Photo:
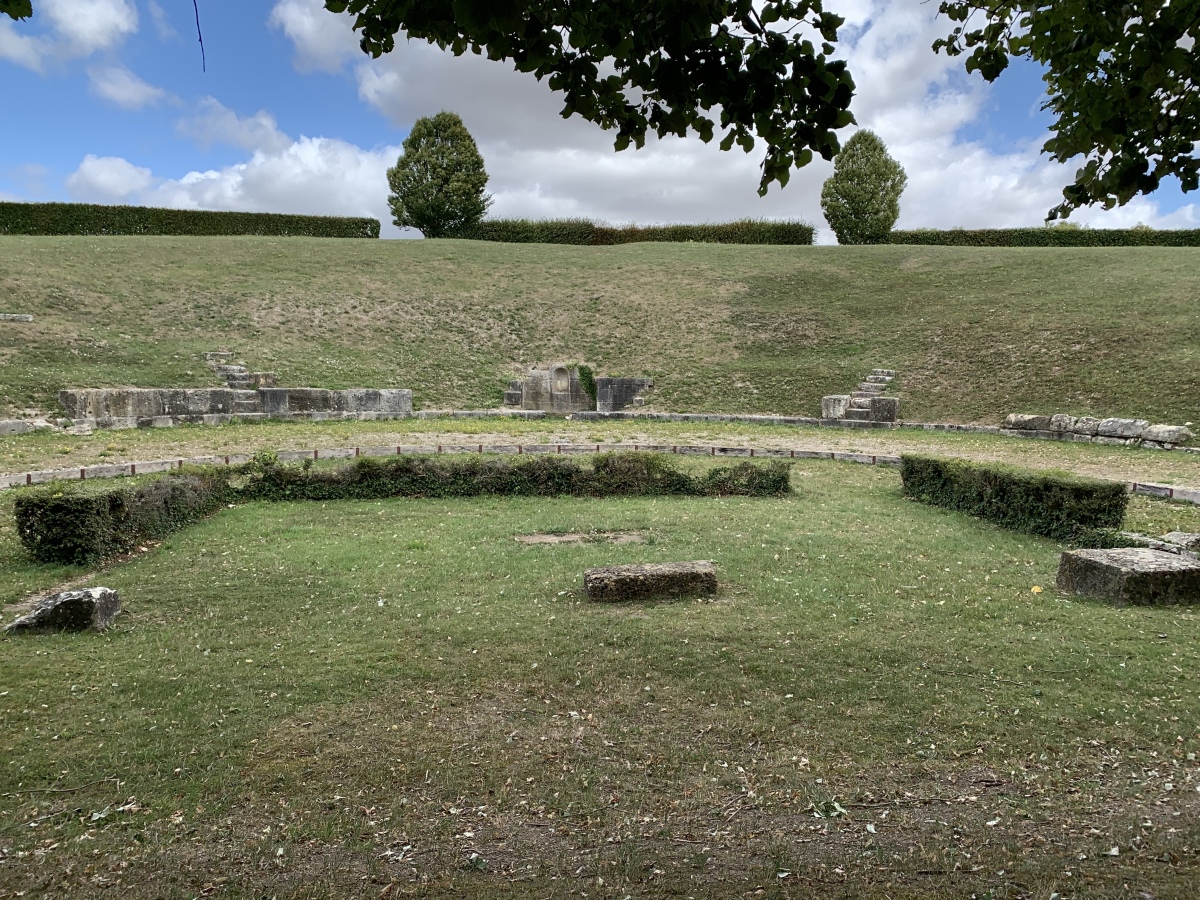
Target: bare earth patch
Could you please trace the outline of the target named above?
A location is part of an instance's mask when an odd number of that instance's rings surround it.
[[[520,543],[530,545],[550,545],[596,543],[626,544],[645,543],[645,536],[639,532],[614,532],[592,531],[594,532],[552,533],[541,533],[518,535],[515,539]]]

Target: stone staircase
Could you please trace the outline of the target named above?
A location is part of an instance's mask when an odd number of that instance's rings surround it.
[[[845,412],[844,418],[852,421],[870,421],[872,400],[882,395],[896,375],[895,370],[879,369],[874,369],[850,396],[850,403]]]
[[[220,350],[204,352],[203,356],[206,362],[218,376],[224,379],[229,388],[241,391],[255,391],[259,388],[277,386],[277,374],[272,372],[250,372],[246,366],[232,363],[235,354],[231,351]]]

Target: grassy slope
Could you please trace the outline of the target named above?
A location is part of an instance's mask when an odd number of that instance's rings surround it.
[[[277,370],[286,385],[412,387],[419,407],[496,406],[515,363],[584,358],[606,373],[654,375],[660,387],[655,404],[665,409],[816,414],[821,394],[847,391],[872,365],[898,368],[907,419],[995,421],[1009,410],[1138,415],[1164,421],[1200,420],[1200,318],[1193,307],[1200,283],[1200,251],[1187,249],[997,249],[920,247],[790,248],[647,244],[610,248],[519,246],[446,241],[382,242],[297,239],[55,238],[6,237],[0,243],[0,293],[5,311],[33,313],[33,325],[0,324],[0,410],[50,406],[62,386],[213,384],[198,354],[221,345],[236,349],[253,368]]]
[[[901,499],[895,473],[833,463],[800,463],[793,472],[798,496],[781,500],[706,499],[409,501],[252,505],[226,511],[102,576],[123,595],[127,610],[110,633],[1,641],[0,886],[41,896],[228,897],[531,896],[740,896],[925,898],[1195,896],[1200,701],[1192,673],[1200,657],[1195,609],[1122,609],[1053,592],[1058,546]],[[594,564],[708,557],[720,564],[724,586],[715,602],[607,606],[582,601],[580,571]],[[521,547],[515,534],[596,529],[642,530],[647,544]],[[11,534],[0,534],[0,572],[21,564]],[[58,578],[60,571],[25,569],[17,579]],[[849,815],[821,819],[836,798]]]

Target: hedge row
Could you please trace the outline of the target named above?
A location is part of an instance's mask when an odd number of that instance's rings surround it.
[[[219,236],[234,235],[357,238],[379,238],[381,224],[376,219],[219,211],[205,211],[67,203],[30,203],[0,202],[0,234],[23,235],[146,235]]]
[[[1043,227],[1037,228],[968,230],[961,229],[947,230],[928,229],[890,232],[890,244],[1007,247],[1107,247],[1142,246],[1199,247],[1200,243],[1200,230],[1157,230],[1146,228],[1120,229],[1100,229]]]
[[[271,501],[500,496],[778,496],[790,493],[790,465],[778,461],[759,466],[746,462],[710,470],[698,478],[678,470],[667,457],[650,453],[616,453],[596,456],[590,470],[562,456],[526,457],[515,461],[413,456],[382,460],[366,458],[336,469],[313,469],[310,464],[281,466],[273,454],[261,454],[240,470],[208,469],[173,474],[135,487],[124,486],[108,489],[58,483],[19,492],[15,500],[16,527],[22,544],[38,561],[88,566],[130,550],[150,538],[160,538],[220,508],[225,503],[247,500]]]
[[[516,243],[539,243],[602,246],[642,242],[697,242],[735,244],[812,245],[815,233],[814,227],[799,221],[745,220],[716,224],[610,227],[585,219],[532,220],[522,219],[492,219],[459,231],[453,236],[464,239]]]
[[[1030,472],[992,464],[986,465],[960,460],[945,460],[904,454],[900,460],[904,495],[925,503],[972,514],[1012,530],[1043,536],[1066,542],[1093,544],[1106,542],[1105,530],[1117,529],[1122,525],[1128,498],[1123,484]]]
[[[79,565],[90,565],[131,550],[147,539],[160,538],[214,512],[231,498],[227,473],[211,470],[187,473],[176,473],[133,487],[125,486],[99,491],[72,485],[55,484],[17,493],[14,510],[19,538],[28,551],[39,561]]]
[[[401,497],[431,498],[492,496],[650,496],[673,495],[696,496],[778,496],[790,492],[789,465],[778,461],[759,466],[744,462],[729,468],[716,468],[697,478],[677,469],[668,457],[649,452],[599,454],[589,470],[570,458],[546,456],[504,460],[410,456],[382,460],[367,458],[337,469],[316,469],[308,465],[284,465],[262,458],[250,467],[248,481],[238,490],[242,498],[260,500],[304,500],[379,499]]]

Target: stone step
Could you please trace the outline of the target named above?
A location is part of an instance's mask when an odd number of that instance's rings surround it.
[[[871,373],[872,375],[881,376],[886,376],[890,378],[894,378],[896,374],[896,370],[884,369],[873,369]]]
[[[846,411],[845,419],[853,421],[870,421],[870,409],[851,408]]]
[[[248,369],[244,366],[222,364],[217,366],[215,370],[217,374],[221,376],[242,375],[248,375]]]
[[[868,398],[851,398],[849,409],[863,409],[870,410],[872,401]]]
[[[850,395],[852,399],[870,399],[879,396],[879,392],[865,391],[855,391]]]
[[[227,387],[234,389],[247,389],[252,387],[252,381],[247,377],[226,376]]]
[[[235,400],[233,404],[233,414],[257,413],[262,411],[260,402],[256,399],[252,401]]]
[[[893,379],[889,376],[870,374],[864,381],[868,383],[874,383],[884,385],[888,384]]]
[[[863,382],[858,385],[856,391],[860,393],[867,393],[878,394],[883,392],[887,386],[873,383]]]
[[[232,351],[208,351],[201,354],[206,361],[213,362],[223,362],[231,358],[236,354]]]

